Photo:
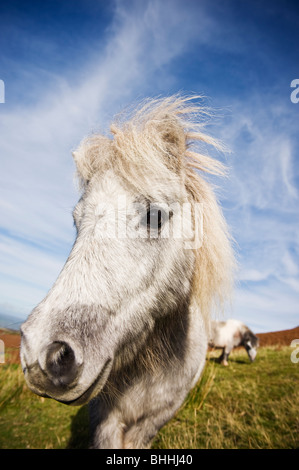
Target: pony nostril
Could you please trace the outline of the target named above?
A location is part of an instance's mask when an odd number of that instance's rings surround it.
[[[75,379],[78,375],[80,367],[76,362],[75,354],[72,348],[65,342],[60,341],[56,341],[51,344],[47,349],[46,364],[46,370],[47,374],[53,383],[57,386],[66,386],[71,384]]]

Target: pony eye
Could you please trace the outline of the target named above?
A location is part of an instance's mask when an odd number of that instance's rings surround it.
[[[151,207],[147,212],[142,218],[141,221],[141,225],[148,228],[146,230],[155,232],[154,231],[158,230],[158,233],[160,233],[162,227],[165,222],[166,222],[167,218],[165,213],[162,209],[154,207]]]
[[[147,225],[149,228],[152,224],[153,227],[158,227],[159,230],[161,228],[163,223],[164,223],[164,220],[162,216],[162,211],[158,209],[154,208],[156,209],[150,210],[147,213]]]

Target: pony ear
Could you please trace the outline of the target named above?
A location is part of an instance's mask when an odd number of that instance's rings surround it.
[[[76,150],[72,152],[72,155],[74,159],[76,166],[78,175],[83,182],[87,182],[90,180],[91,174],[91,169],[89,165],[87,163],[85,156],[85,152],[81,144],[80,147]]]
[[[77,169],[78,175],[83,183],[88,183],[92,177],[95,172],[100,169],[104,165],[105,161],[104,155],[107,155],[110,147],[111,142],[110,139],[100,135],[95,135],[86,138],[82,141],[77,149],[72,153]]]
[[[173,169],[174,168],[178,170],[181,168],[183,159],[185,158],[186,146],[186,135],[184,129],[182,125],[176,117],[174,120],[173,116],[165,115],[160,121],[157,125],[157,131],[159,135],[167,155],[167,159],[166,164]]]

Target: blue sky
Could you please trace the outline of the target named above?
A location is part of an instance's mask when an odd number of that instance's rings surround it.
[[[73,180],[74,169],[71,152],[85,135],[94,130],[107,129],[113,115],[132,102],[148,96],[167,95],[178,92],[204,94],[215,115],[206,129],[213,135],[220,138],[231,151],[223,158],[230,168],[230,179],[216,182],[219,186],[218,195],[236,243],[239,271],[232,307],[225,312],[225,316],[240,318],[257,332],[293,328],[299,324],[299,104],[291,101],[291,81],[299,78],[299,2],[275,1],[130,0],[126,1],[52,0],[23,2],[11,0],[0,2],[0,78],[5,83],[5,103],[0,103],[0,312],[25,318],[51,287],[64,264],[75,237],[71,213],[79,195]]]

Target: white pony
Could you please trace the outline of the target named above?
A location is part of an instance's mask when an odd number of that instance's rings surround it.
[[[209,341],[209,346],[217,349],[219,348],[223,350],[219,360],[224,366],[228,366],[228,357],[233,348],[240,346],[243,346],[246,350],[250,361],[253,362],[256,356],[259,343],[258,339],[250,329],[239,320],[230,319],[224,322],[217,322],[215,321],[211,322],[211,329]]]
[[[195,142],[217,146],[217,142],[203,133],[197,116],[205,114],[201,107],[191,103],[191,99],[176,96],[165,99],[147,100],[125,120],[116,120],[111,126],[112,137],[95,134],[83,140],[74,156],[83,193],[73,213],[78,236],[63,269],[49,293],[33,311],[22,327],[21,361],[28,386],[36,393],[70,405],[79,405],[90,402],[91,446],[101,448],[147,448],[158,431],[174,414],[198,379],[205,363],[210,314],[229,294],[232,282],[233,257],[227,227],[210,185],[202,176],[203,172],[223,174],[223,165],[193,148]]]

